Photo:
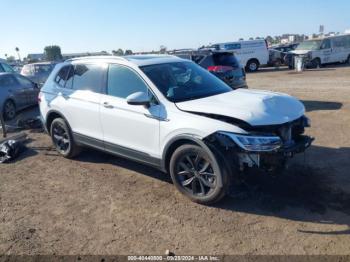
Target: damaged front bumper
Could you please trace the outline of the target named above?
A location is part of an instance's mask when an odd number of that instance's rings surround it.
[[[283,145],[283,146],[276,150],[263,152],[259,151],[250,151],[238,150],[237,154],[238,156],[240,171],[249,168],[256,167],[264,169],[266,171],[271,171],[278,170],[285,167],[287,162],[288,158],[292,158],[296,154],[305,152],[306,149],[309,148],[314,140],[314,138],[307,136],[301,136],[292,144]]]
[[[226,132],[218,132],[211,136],[209,136],[207,141],[212,144],[216,144],[227,151],[224,155],[228,155],[228,161],[236,163],[242,171],[248,168],[257,167],[269,171],[271,171],[285,167],[287,162],[288,158],[292,158],[295,154],[301,153],[311,146],[314,138],[304,135],[304,128],[310,126],[310,122],[308,118],[304,116],[291,122],[275,126],[267,126],[251,127],[248,134],[245,135]]]

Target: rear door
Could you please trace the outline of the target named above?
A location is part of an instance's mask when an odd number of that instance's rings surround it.
[[[82,63],[72,65],[67,66],[68,75],[64,78],[59,77],[55,79],[58,87],[58,103],[59,109],[67,119],[74,134],[87,142],[99,141],[101,146],[103,138],[99,117],[99,108],[101,97],[102,87],[105,80],[106,64]]]
[[[0,100],[4,102],[7,98],[10,98],[14,100],[17,109],[18,109],[22,108],[25,104],[26,102],[26,98],[22,87],[13,75],[7,74],[9,75],[5,75],[1,76],[0,80],[1,96],[3,96]]]

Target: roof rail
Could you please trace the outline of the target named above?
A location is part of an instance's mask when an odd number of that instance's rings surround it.
[[[108,56],[87,56],[72,58],[65,60],[66,62],[82,60],[97,59],[115,59],[125,61],[127,61],[127,59],[123,57],[110,55],[106,55]]]

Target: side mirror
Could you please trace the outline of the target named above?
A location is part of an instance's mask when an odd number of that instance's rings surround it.
[[[146,107],[149,107],[150,105],[150,100],[148,94],[144,92],[135,92],[127,97],[127,103],[131,105],[142,105]]]

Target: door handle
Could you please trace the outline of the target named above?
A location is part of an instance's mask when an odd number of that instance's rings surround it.
[[[104,102],[103,105],[105,108],[112,109],[114,108],[114,106],[109,104],[108,102]]]

